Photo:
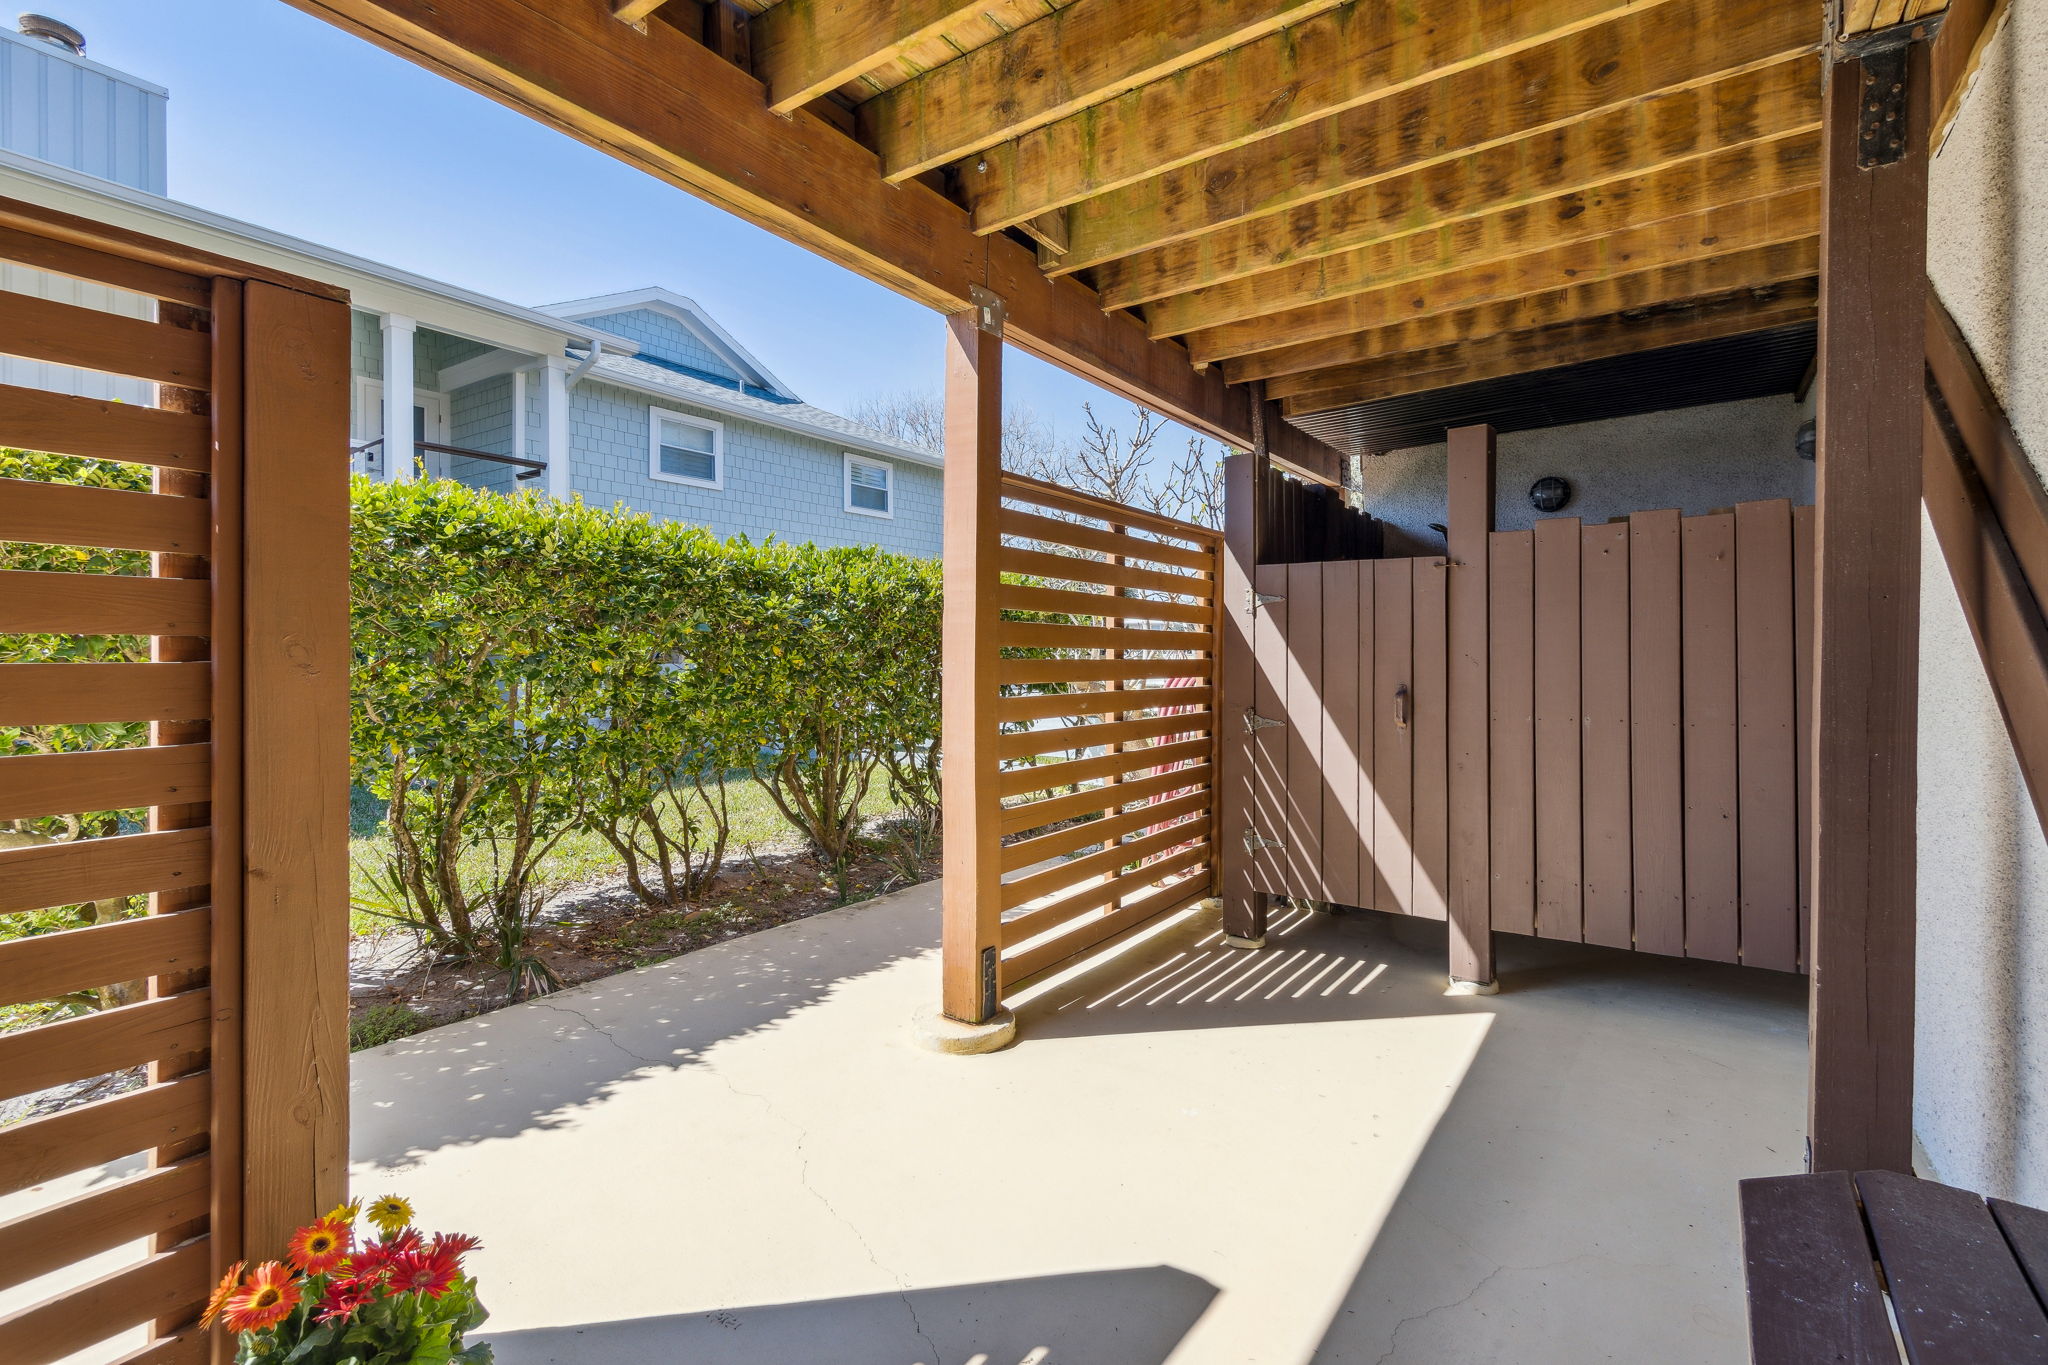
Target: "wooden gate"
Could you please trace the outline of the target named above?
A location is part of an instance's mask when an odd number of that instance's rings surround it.
[[[1243,792],[1242,816],[1225,820],[1226,878],[1241,859],[1240,895],[1263,893],[1435,918],[1447,916],[1450,843],[1465,835],[1486,852],[1486,919],[1494,930],[1794,970],[1807,963],[1804,893],[1807,662],[1811,652],[1812,509],[1770,500],[1693,518],[1665,509],[1595,526],[1564,518],[1487,536],[1485,575],[1483,799],[1463,804],[1449,799],[1448,578],[1475,568],[1439,558],[1255,565],[1242,612],[1253,666],[1225,730],[1225,789]]]
[[[1251,816],[1238,841],[1249,857],[1250,885],[1254,891],[1441,919],[1446,913],[1447,816],[1445,698],[1445,573],[1441,557],[1258,565],[1252,628],[1255,679],[1249,708],[1238,717],[1241,740],[1250,748]]]
[[[290,1227],[343,1195],[346,1163],[347,305],[338,290],[0,199],[0,258],[31,270],[96,282],[154,302],[139,317],[0,292],[0,350],[156,384],[153,408],[0,385],[0,445],[111,463],[28,462],[0,484],[0,536],[13,566],[0,574],[0,789],[0,900],[0,1007],[12,1011],[0,1044],[0,1099],[145,1069],[137,1087],[0,1128],[0,1194],[23,1211],[0,1225],[0,1296],[0,1361],[36,1365],[94,1346],[153,1365],[206,1360],[217,1347],[189,1325],[227,1262],[278,1254]],[[20,1007],[68,999],[76,1010],[27,1015]]]

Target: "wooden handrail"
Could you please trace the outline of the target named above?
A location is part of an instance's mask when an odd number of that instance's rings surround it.
[[[434,442],[416,441],[414,445],[415,452],[433,452],[515,466],[524,471],[517,476],[521,480],[536,477],[548,468],[545,462]],[[384,438],[380,436],[350,447],[351,458],[384,446]]]
[[[1959,329],[1930,288],[1926,334],[1929,380],[1923,456],[1923,498],[2043,829],[2048,832],[2048,627],[2036,585],[2048,584],[2048,496]]]

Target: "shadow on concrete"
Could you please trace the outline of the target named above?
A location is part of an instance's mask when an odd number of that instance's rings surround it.
[[[1217,1294],[1214,1285],[1169,1265],[1027,1278],[999,1282],[489,1334],[499,1365],[586,1365],[590,1362],[703,1365],[971,1365],[1162,1365]]]
[[[653,965],[428,1031],[355,1055],[352,1066],[352,1159],[401,1170],[421,1155],[442,1148],[567,1126],[578,1112],[606,1097],[637,1074],[694,1065],[721,1042],[771,1028],[798,1011],[822,1003],[846,984],[936,948],[938,884],[933,882],[764,933],[741,937]]]

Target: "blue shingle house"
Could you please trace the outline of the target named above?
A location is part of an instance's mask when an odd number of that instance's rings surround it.
[[[338,285],[355,304],[350,462],[356,471],[387,480],[430,476],[506,492],[526,490],[705,526],[715,533],[839,545],[870,544],[918,556],[938,556],[941,542],[941,459],[806,402],[693,300],[651,287],[533,309],[208,212],[167,196],[165,90],[85,57],[82,48],[41,35],[0,32],[0,194]],[[153,405],[154,384],[0,355],[0,382]],[[132,316],[154,316],[155,300],[9,263],[0,263],[0,287]],[[390,452],[384,433],[409,430],[410,450]]]

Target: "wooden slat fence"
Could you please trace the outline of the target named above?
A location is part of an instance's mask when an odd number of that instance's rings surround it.
[[[1486,534],[1485,793],[1470,811],[1447,801],[1446,576],[1460,571],[1440,557],[1263,565],[1253,569],[1251,730],[1226,727],[1223,743],[1243,752],[1247,795],[1228,823],[1229,859],[1244,858],[1248,891],[1438,918],[1445,916],[1449,840],[1464,830],[1486,850],[1488,911],[1492,930],[1794,970],[1807,965],[1802,858],[1809,714],[1801,696],[1811,641],[1812,510],[1775,500],[1691,518],[1663,509],[1596,526],[1555,518],[1528,530]]]
[[[1013,474],[1003,475],[994,607],[1000,610],[997,669],[1001,810],[991,813],[1003,835],[999,983],[1004,991],[1151,919],[1214,894],[1219,532]]]
[[[150,467],[149,492],[0,479],[0,542],[148,552],[121,572],[0,572],[0,632],[14,638],[0,667],[0,731],[15,752],[0,758],[0,917],[87,906],[84,928],[45,913],[39,933],[0,940],[0,1007],[16,1011],[0,1037],[0,1097],[16,1098],[141,1068],[140,1087],[0,1127],[0,1190],[30,1208],[0,1225],[0,1294],[39,1280],[36,1300],[0,1315],[0,1361],[38,1365],[104,1342],[136,1359],[207,1360],[220,1349],[191,1326],[210,1286],[233,1259],[276,1255],[289,1228],[341,1194],[345,1168],[346,487],[347,306],[336,291],[0,199],[0,259],[152,295],[154,321],[0,293],[0,352],[156,381],[158,406],[123,405],[0,385],[0,445]],[[26,634],[73,638],[149,636],[149,661],[123,663],[37,659]],[[24,1191],[140,1155],[142,1169],[38,1200]],[[98,1009],[24,1015],[18,1007],[97,996]],[[82,837],[51,831],[49,817],[94,817]],[[123,725],[112,740],[49,727]],[[114,811],[141,812],[141,825],[112,823]]]

